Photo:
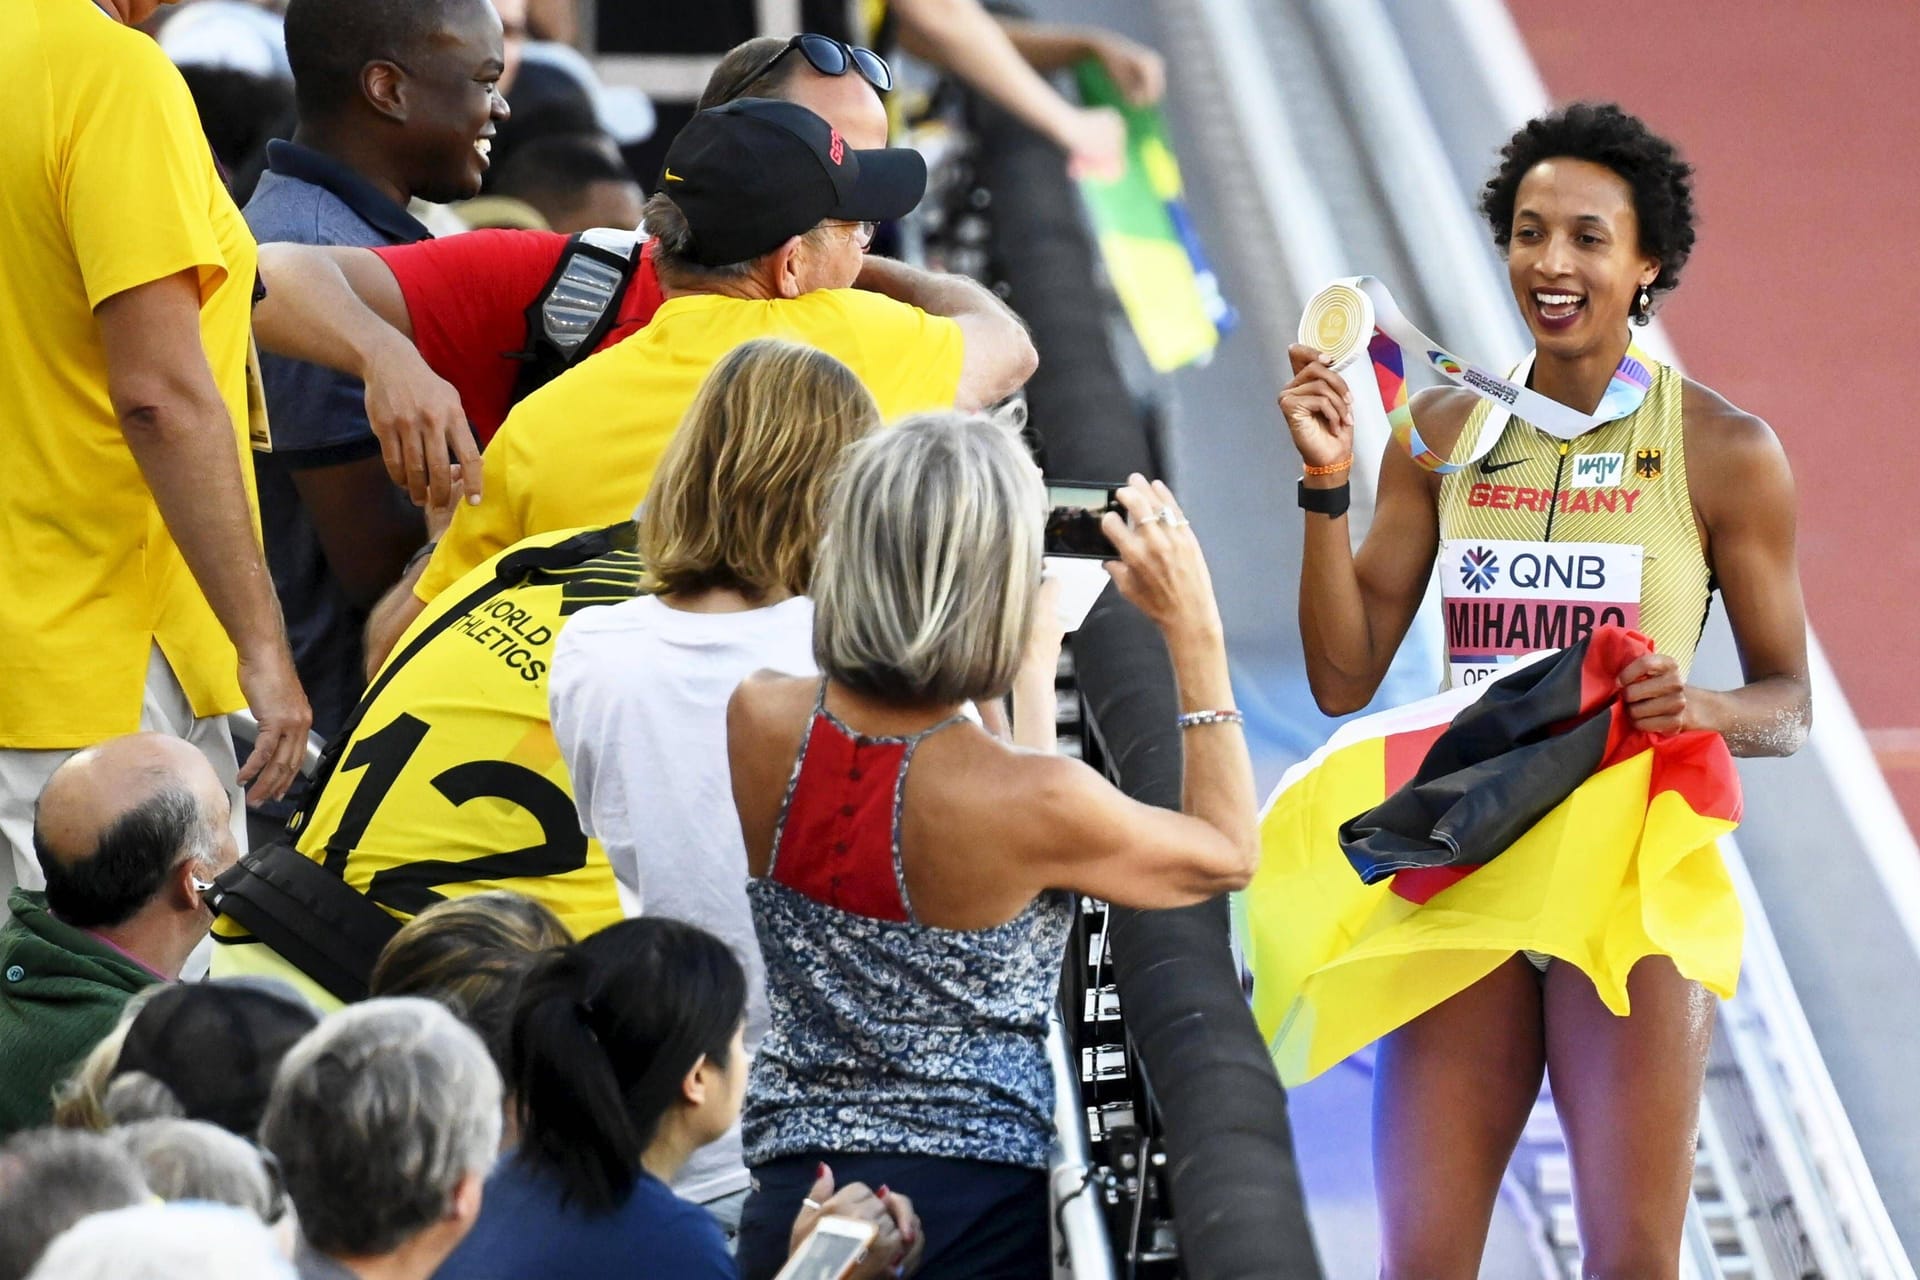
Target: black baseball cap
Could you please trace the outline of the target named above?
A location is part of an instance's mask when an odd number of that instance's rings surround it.
[[[155,1078],[172,1090],[189,1119],[204,1120],[251,1139],[264,1113],[276,1070],[287,1051],[321,1020],[314,1008],[289,985],[274,979],[250,976],[174,984],[155,995],[134,1015],[112,1074],[139,1071]]]
[[[829,123],[801,105],[781,100],[742,98],[696,114],[669,145],[660,188],[683,213],[693,237],[693,261],[710,267],[752,260],[824,221],[881,222],[905,217],[923,197],[928,175],[923,157],[912,148],[852,149]]]

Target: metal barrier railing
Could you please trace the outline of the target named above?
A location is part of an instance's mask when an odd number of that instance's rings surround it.
[[[1062,985],[1068,1065],[1077,1068],[1092,1171],[1073,1203],[1093,1196],[1112,1240],[1113,1265],[1133,1280],[1182,1275],[1202,1280],[1266,1276],[1309,1279],[1320,1274],[1293,1156],[1284,1097],[1240,989],[1223,900],[1182,911],[1140,912],[1097,906],[1081,911]],[[1040,370],[1027,389],[1031,425],[1049,469],[1085,480],[1159,470],[1139,388],[1130,386],[1113,347],[1113,305],[1103,297],[1078,195],[1067,181],[1057,149],[975,99],[966,105],[965,125],[979,145],[960,166],[969,176],[949,226],[988,245],[984,275],[1028,321],[1041,354]],[[1172,676],[1159,635],[1146,618],[1109,591],[1076,634],[1071,649],[1083,754],[1135,799],[1178,808],[1182,759]]]

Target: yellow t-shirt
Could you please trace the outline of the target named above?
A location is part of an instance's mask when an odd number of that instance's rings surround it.
[[[404,921],[438,901],[494,888],[521,893],[549,906],[578,937],[624,917],[617,885],[601,845],[582,834],[569,775],[550,726],[547,679],[555,638],[580,609],[631,599],[642,586],[634,524],[628,522],[603,529],[557,531],[530,539],[463,576],[409,627],[368,691],[358,720],[313,803],[294,818],[295,848],[340,875],[347,884]],[[224,916],[214,926],[218,941],[251,942],[244,928]]]
[[[957,323],[880,295],[860,290],[823,290],[786,300],[758,301],[708,294],[669,299],[645,328],[555,379],[516,406],[483,455],[484,499],[478,506],[461,505],[414,591],[428,601],[490,555],[536,532],[629,519],[648,490],[655,468],[705,376],[729,351],[757,337],[781,337],[815,347],[843,361],[874,395],[883,420],[952,405],[962,369],[963,339]]]
[[[236,455],[252,502],[246,362],[255,262],[255,244],[219,177],[184,80],[148,36],[112,21],[89,0],[18,0],[8,6],[0,59],[8,106],[0,137],[0,442],[0,612],[7,636],[0,648],[0,749],[80,747],[137,728],[150,646],[157,641],[201,717],[239,708],[235,652],[189,572],[123,437],[108,395],[106,360],[92,309],[111,296],[189,269],[198,270],[201,341],[234,425]]]

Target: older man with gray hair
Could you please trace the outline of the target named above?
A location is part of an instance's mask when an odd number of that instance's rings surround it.
[[[13,917],[0,932],[0,1126],[0,1136],[48,1122],[54,1085],[115,1026],[122,1006],[140,989],[176,979],[214,920],[204,896],[212,880],[236,860],[229,793],[201,751],[180,738],[142,732],[117,738],[76,753],[54,770],[35,803],[32,843],[46,881],[45,891],[14,890],[7,901]]]
[[[296,1261],[301,1280],[427,1280],[471,1228],[480,1211],[484,1181],[494,1162],[502,1128],[502,1084],[481,1039],[441,1005],[422,998],[397,997],[369,1001],[333,1015],[297,1044],[282,1063],[262,1126],[262,1143],[279,1158],[303,1234]]]

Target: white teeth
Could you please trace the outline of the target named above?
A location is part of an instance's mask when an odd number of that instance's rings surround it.
[[[480,138],[475,141],[474,148],[482,157],[490,157],[491,144],[491,140],[486,138]]]
[[[1577,304],[1582,300],[1578,295],[1536,292],[1534,296],[1539,303],[1544,306],[1568,306]]]

